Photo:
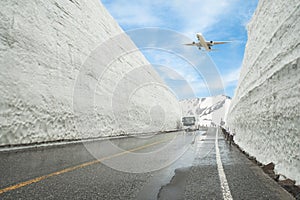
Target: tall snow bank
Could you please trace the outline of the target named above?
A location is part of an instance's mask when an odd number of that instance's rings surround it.
[[[101,59],[90,59],[91,52],[96,52],[100,44],[117,35],[123,33],[122,30],[98,0],[65,0],[33,1],[5,0],[0,2],[0,97],[0,145],[28,143],[66,139],[77,139],[122,134],[130,132],[138,132],[175,129],[181,112],[176,99],[139,51],[130,52],[119,57],[111,62],[109,66],[101,66]],[[99,55],[103,58],[109,57],[111,53],[136,48],[127,35],[124,35],[111,46],[104,46],[107,56]],[[81,70],[87,63],[99,67]],[[90,101],[85,94],[93,94],[92,98],[93,105],[87,105]],[[80,77],[86,78],[78,84]],[[101,76],[95,72],[102,70]],[[73,110],[73,103],[77,110]],[[149,84],[143,85],[143,81]],[[85,73],[82,77],[80,73]]]
[[[251,21],[248,25],[248,39],[242,68],[237,89],[228,113],[227,121],[231,129],[236,129],[236,142],[244,149],[263,163],[275,162],[277,172],[297,181],[300,185],[300,57],[300,39],[299,35],[300,29],[300,2],[296,0],[285,1],[279,0],[270,1],[266,0],[261,0]]]

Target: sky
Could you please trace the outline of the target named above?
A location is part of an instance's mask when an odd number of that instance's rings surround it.
[[[233,97],[235,89],[237,85],[247,39],[247,24],[250,20],[257,6],[258,0],[251,0],[247,1],[239,0],[176,0],[172,1],[158,0],[146,0],[142,1],[134,0],[101,0],[103,4],[125,32],[127,32],[136,45],[160,75],[165,82],[173,91],[179,99],[211,96],[222,94]],[[218,51],[207,52],[198,50],[197,48],[183,45],[185,43],[197,42],[196,35],[200,31],[207,41],[232,41],[231,43],[213,46]]]

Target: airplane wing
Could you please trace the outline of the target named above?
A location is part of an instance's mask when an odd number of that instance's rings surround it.
[[[221,44],[230,43],[232,41],[213,41],[213,45]]]
[[[194,42],[192,43],[185,44],[183,45],[192,46],[196,46],[198,45]]]

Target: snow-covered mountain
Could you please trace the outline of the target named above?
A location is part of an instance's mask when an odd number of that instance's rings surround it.
[[[299,21],[300,15],[300,2],[296,0],[285,1],[279,0],[270,1],[268,0],[260,0],[256,11],[251,21],[248,25],[248,40],[241,72],[237,89],[233,98],[227,119],[228,125],[236,130],[236,142],[246,151],[257,158],[257,160],[265,164],[271,162],[275,162],[275,171],[297,181],[300,185],[300,78],[300,25]]]
[[[130,132],[139,132],[175,129],[181,114],[179,103],[175,97],[148,62],[103,6],[99,0],[77,1],[56,0],[42,1],[27,1],[12,0],[8,1],[0,1],[1,12],[0,29],[0,145],[41,142],[65,139],[77,139],[122,134]]]
[[[204,126],[209,126],[213,124],[218,125],[220,124],[221,120],[224,121],[227,112],[231,101],[230,97],[228,97],[223,95],[219,95],[214,97],[198,98],[181,100],[180,103],[182,111],[182,115],[185,116],[193,116],[197,117],[197,118],[199,125]]]

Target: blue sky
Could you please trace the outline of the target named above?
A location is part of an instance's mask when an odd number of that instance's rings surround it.
[[[215,95],[222,93],[232,97],[236,87],[243,58],[247,37],[246,26],[254,12],[257,6],[258,0],[251,0],[247,1],[239,0],[176,0],[172,1],[158,0],[145,1],[131,0],[103,0],[101,1],[125,32],[132,30],[155,27],[162,36],[156,41],[152,41],[156,38],[146,35],[151,33],[151,29],[145,31],[140,34],[133,33],[129,35],[149,61],[169,86],[180,99],[191,98],[195,96],[200,97]],[[218,51],[208,53],[197,50],[196,47],[189,47],[182,45],[182,43],[196,41],[195,33],[200,32],[204,35],[206,40],[226,40],[234,41],[229,44],[214,46]],[[143,47],[155,44],[159,47],[163,46],[158,42],[165,41],[169,44],[166,50],[162,50],[158,48],[142,49]],[[172,54],[173,50],[178,48],[175,43],[181,43],[181,49]],[[219,74],[222,81],[222,86],[215,79]],[[183,55],[187,55],[192,62],[187,61]],[[170,37],[163,34],[168,33]],[[170,47],[172,41],[174,45]]]

